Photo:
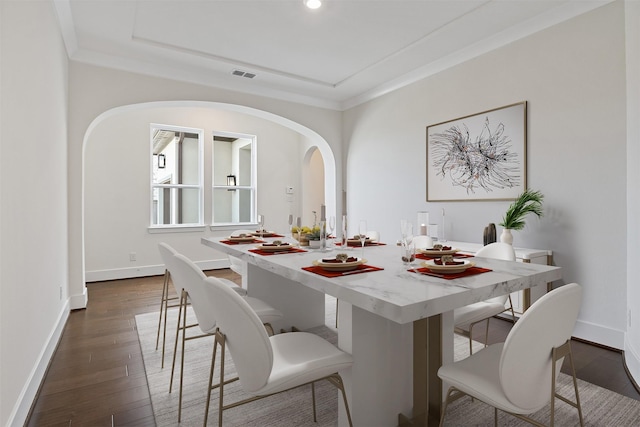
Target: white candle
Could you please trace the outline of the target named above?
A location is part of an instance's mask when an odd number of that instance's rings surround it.
[[[421,224],[420,227],[420,235],[427,235],[427,228],[426,224]]]
[[[322,221],[326,221],[326,208],[324,204],[322,204],[321,207],[321,211],[320,220]]]

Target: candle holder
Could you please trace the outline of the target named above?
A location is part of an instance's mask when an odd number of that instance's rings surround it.
[[[429,221],[429,212],[427,211],[418,211],[417,216],[417,222],[416,226],[418,235],[427,235],[428,231]]]

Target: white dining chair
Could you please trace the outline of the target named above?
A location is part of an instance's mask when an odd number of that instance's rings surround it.
[[[181,301],[182,315],[177,316],[183,320],[177,327],[170,384],[170,393],[172,388],[179,335],[181,335],[181,352],[179,395],[178,422],[181,422],[185,355],[185,342],[195,339],[211,336],[216,331],[216,314],[201,286],[202,280],[207,277],[198,266],[182,254],[177,253],[169,261],[169,268],[174,281],[182,290]],[[231,286],[217,278],[217,282],[228,289],[247,303],[260,319],[263,328],[268,329],[273,335],[273,329],[270,324],[283,317],[282,313],[261,300],[241,295],[236,291],[237,286]],[[187,298],[191,303],[197,323],[187,325]],[[187,331],[196,326],[200,328],[201,334],[197,335],[187,336]]]
[[[488,344],[489,321],[491,317],[506,311],[511,311],[513,323],[516,319],[510,294],[501,296],[471,304],[454,310],[454,325],[456,332],[469,337],[470,354],[473,354],[473,346],[472,331],[474,326],[479,323],[486,321],[485,337],[485,348]],[[512,245],[500,242],[496,242],[485,246],[476,252],[475,257],[481,257],[499,259],[510,261],[516,261],[516,255]],[[508,308],[506,305],[507,301],[509,304]]]
[[[380,234],[379,232],[374,230],[371,230],[366,232],[366,237],[370,239],[370,241],[375,242],[380,242]]]
[[[177,287],[171,278],[171,274],[168,265],[172,261],[172,257],[179,252],[165,242],[159,242],[158,248],[165,267],[163,289],[159,319],[156,347],[158,349],[160,330],[162,327],[162,348],[161,367],[164,368],[164,364],[166,340],[167,308],[179,307],[177,323],[178,329],[181,321],[180,317],[182,313],[182,303],[189,305],[189,299],[181,300],[182,289]],[[241,295],[246,295],[246,290],[227,279],[221,278],[223,282],[232,288]],[[169,285],[170,281],[174,286],[175,292],[175,296],[169,296]],[[175,364],[175,350],[174,355],[172,369],[173,371]],[[178,330],[176,333],[176,341],[177,343]]]
[[[426,235],[418,235],[413,237],[412,242],[413,243],[416,250],[421,249],[431,249],[433,246],[433,241],[431,237]]]
[[[207,422],[212,389],[219,388],[218,425],[222,427],[223,411],[228,409],[307,384],[312,384],[313,413],[315,422],[315,382],[326,379],[341,391],[349,424],[352,425],[351,417],[342,379],[338,372],[353,365],[353,357],[317,335],[304,332],[292,332],[268,336],[262,326],[258,317],[247,302],[215,279],[209,277],[204,280],[206,291],[216,314],[218,330],[215,334],[216,342],[221,348],[220,382],[214,386],[213,382],[217,345],[214,346],[210,375],[204,426]],[[252,397],[226,405],[224,403],[224,394],[225,384],[229,382],[224,376],[224,363],[227,345],[231,354],[242,390]]]
[[[531,306],[514,326],[503,343],[494,344],[462,360],[440,367],[437,375],[450,386],[441,415],[440,426],[444,424],[447,406],[452,402],[465,395],[471,396],[494,407],[495,423],[497,427],[497,411],[501,410],[537,426],[544,425],[527,416],[550,404],[550,426],[554,426],[556,397],[577,409],[580,425],[584,426],[570,342],[581,303],[582,289],[580,285],[573,283],[556,289],[544,295]],[[556,383],[563,361],[568,355],[574,389],[575,402],[557,393]]]

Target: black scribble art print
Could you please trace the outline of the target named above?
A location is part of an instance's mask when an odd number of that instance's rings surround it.
[[[431,143],[432,166],[440,179],[449,179],[452,186],[463,187],[467,194],[475,194],[477,190],[482,189],[486,192],[519,186],[521,182],[521,172],[519,166],[518,156],[512,148],[512,141],[505,133],[505,127],[503,123],[499,123],[492,128],[489,117],[486,117],[480,134],[472,137],[465,123],[453,126],[440,133],[432,134]]]
[[[493,109],[427,126],[427,156],[426,160],[427,201],[514,200],[526,187],[526,130],[527,124],[526,101]]]

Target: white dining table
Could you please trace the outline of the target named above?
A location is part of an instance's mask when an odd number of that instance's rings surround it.
[[[201,238],[203,244],[216,250],[239,258],[248,264],[243,283],[250,295],[264,300],[283,312],[284,318],[273,326],[276,331],[293,328],[306,329],[325,324],[325,294],[339,299],[338,346],[353,355],[354,361],[352,368],[340,373],[344,381],[355,426],[437,425],[443,400],[443,384],[436,374],[440,365],[453,362],[453,310],[475,302],[552,282],[561,279],[561,267],[479,258],[467,258],[479,267],[488,268],[489,272],[453,279],[447,279],[410,272],[401,260],[399,248],[394,244],[364,247],[364,256],[367,265],[380,266],[383,270],[330,278],[303,270],[316,260],[331,257],[340,252],[359,257],[363,255],[361,248],[333,249],[329,251],[309,250],[305,252],[263,255],[250,252],[257,244],[225,244],[226,237]],[[339,412],[339,426],[348,425],[342,406]],[[281,240],[296,243],[288,237]],[[416,260],[415,267],[419,267],[421,260]]]

